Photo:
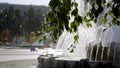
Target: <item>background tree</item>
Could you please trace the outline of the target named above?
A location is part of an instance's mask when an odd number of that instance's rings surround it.
[[[28,10],[27,8],[27,10],[24,14],[23,20],[24,18],[23,22],[24,22],[23,24],[26,34],[27,37],[29,37],[29,35],[32,31],[33,32],[41,31],[42,27],[41,28],[42,24],[41,21],[45,18],[43,17],[41,12],[39,8],[39,10],[34,10],[31,5]],[[34,27],[34,28],[33,29],[33,27]]]
[[[0,12],[0,34],[3,30],[3,23],[2,25],[3,20],[2,13],[2,9]]]
[[[27,8],[27,10],[24,14],[24,20],[25,24],[24,22],[25,27],[25,31],[27,31],[29,33],[33,31],[34,21],[35,16],[34,15],[35,13],[33,8],[31,7],[30,6],[28,10]]]
[[[15,36],[21,36],[25,37],[24,36],[28,39],[29,35],[29,33],[33,31],[34,32],[41,31],[44,25],[42,25],[41,21],[43,20],[45,16],[43,15],[47,13],[46,7],[38,8],[36,10],[36,6],[34,6],[30,5],[32,6],[27,6],[29,7],[28,9],[23,11],[23,8],[21,11],[21,8],[16,9],[14,6],[5,8],[0,10],[0,33],[2,33],[6,28],[10,31],[12,36],[14,37]]]
[[[42,14],[40,9],[39,8],[36,12],[35,10],[35,31],[41,31],[43,27],[41,22],[43,21],[44,17]]]
[[[8,21],[10,22],[9,26],[10,24],[10,29],[12,33],[13,36],[16,36],[20,34],[20,29],[19,28],[21,24],[21,20],[20,11],[17,9],[13,9],[11,6],[9,9],[9,15],[8,13],[9,19],[8,17],[9,20]],[[12,10],[11,11],[11,9],[12,9]]]
[[[19,32],[18,29],[19,31],[18,26],[20,25],[19,18],[20,20],[20,16],[19,12],[20,14],[19,10],[15,9],[11,8],[13,7],[8,7],[10,8],[7,8],[3,10],[0,10],[3,12],[0,13],[1,21],[0,22],[2,23],[0,23],[2,30],[1,28],[1,32],[5,30],[6,28],[9,29],[13,37],[14,36],[15,36],[20,33]]]

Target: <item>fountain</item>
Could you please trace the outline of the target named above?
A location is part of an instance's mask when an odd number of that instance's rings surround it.
[[[77,66],[77,61],[79,65],[80,64],[82,63],[78,61],[85,59],[85,61],[93,62],[93,64],[97,63],[102,64],[98,62],[104,62],[102,63],[103,65],[105,61],[107,65],[107,62],[111,64],[110,62],[117,64],[119,64],[120,62],[120,35],[119,37],[120,31],[120,26],[113,25],[111,26],[108,25],[111,20],[109,20],[107,25],[99,25],[99,22],[101,22],[101,18],[99,21],[98,19],[97,25],[92,22],[91,20],[92,26],[93,27],[89,28],[85,25],[87,24],[83,24],[78,27],[78,32],[74,33],[70,33],[65,30],[64,31],[58,40],[56,47],[56,49],[53,49],[52,53],[51,53],[52,55],[46,57],[49,57],[49,59],[52,59],[54,65],[56,61],[57,63],[56,66],[57,66],[57,64],[61,64],[72,65],[71,68],[75,63]],[[89,7],[89,4],[86,3],[85,0],[77,0],[75,1],[79,3],[78,6],[79,10],[80,9],[79,13],[81,16],[85,16],[85,14]],[[68,48],[73,44],[74,44],[74,35],[75,35],[78,34],[79,36],[78,43],[75,44],[76,48],[74,49],[74,53],[70,53],[67,49]],[[103,12],[105,12],[110,9],[107,9]],[[110,19],[111,19],[109,15],[107,18]],[[44,57],[42,57],[42,59],[47,59]],[[39,60],[41,59],[41,55],[39,58]],[[38,62],[42,63],[40,62],[42,62],[42,60]],[[49,52],[49,50],[46,51]],[[56,68],[60,67],[58,66],[59,67],[55,67]],[[67,61],[69,62],[66,62]]]

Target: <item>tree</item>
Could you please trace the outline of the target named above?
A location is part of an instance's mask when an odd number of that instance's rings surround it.
[[[23,33],[25,33],[25,34],[28,38],[28,34],[33,31],[35,32],[40,31],[41,31],[43,26],[41,22],[44,18],[44,16],[42,14],[41,10],[45,8],[34,9],[31,5],[27,10],[28,11],[22,11],[18,8],[19,9],[15,9],[14,6],[12,7],[10,7],[0,10],[0,33],[2,33],[4,29],[7,29],[5,28],[9,29],[13,37],[14,36],[23,36]]]
[[[24,26],[25,24],[24,28],[25,26],[25,31],[29,33],[33,31],[33,27],[35,22],[34,21],[35,16],[33,15],[35,14],[34,9],[30,6],[28,10],[27,8],[27,10],[24,14]]]
[[[17,36],[15,35],[19,34],[19,30],[20,20],[19,21],[20,17],[20,13],[18,9],[14,9],[13,7],[8,7],[10,8],[6,8],[3,10],[1,10],[0,17],[1,19],[0,23],[2,30],[1,28],[1,32],[7,28],[8,29],[9,29],[12,34],[12,36]]]
[[[35,31],[41,31],[43,26],[42,25],[41,21],[42,22],[44,18],[44,16],[42,14],[40,9],[39,8],[36,12],[35,10],[35,19],[34,17],[35,21]]]
[[[2,25],[3,20],[2,13],[2,9],[0,12],[0,32],[4,31],[3,30],[3,23]]]
[[[24,13],[24,23],[25,31],[29,33],[33,31],[38,31],[41,27],[41,22],[43,19],[43,17],[40,10],[35,11],[32,7],[31,5],[28,10]],[[33,27],[34,27],[34,28],[33,29]]]
[[[36,32],[41,30],[42,26],[41,28],[42,24],[41,26],[42,23],[41,22],[43,19],[42,13],[41,13],[40,9],[36,10],[31,6],[27,9],[28,10],[24,12],[23,23],[24,28],[26,33],[26,36],[29,37],[28,35],[32,32]],[[34,28],[33,29],[33,27],[34,27]]]
[[[9,20],[8,21],[10,28],[9,28],[11,31],[13,36],[20,35],[20,28],[19,28],[21,24],[21,20],[20,11],[17,9],[12,8],[14,7],[9,7],[8,12],[9,10],[8,17]]]
[[[58,38],[61,34],[63,30],[64,32],[64,29],[71,33],[72,32],[76,32],[78,30],[78,26],[84,22],[86,22],[86,24],[88,27],[92,27],[92,24],[88,22],[93,21],[94,21],[95,24],[97,21],[98,16],[103,12],[105,8],[111,8],[110,10],[103,14],[102,23],[107,24],[106,21],[107,23],[107,17],[109,14],[112,18],[112,22],[109,23],[109,25],[113,24],[116,25],[120,25],[120,0],[110,0],[112,1],[104,0],[83,0],[86,1],[88,4],[89,2],[92,8],[90,8],[86,14],[87,15],[83,17],[78,14],[78,10],[81,10],[79,9],[78,8],[78,3],[74,0],[51,0],[49,4],[50,8],[50,12],[48,13],[48,17],[46,19],[45,24],[47,25],[46,28],[48,29],[44,29],[48,31],[48,30],[53,34],[51,34],[54,39],[58,39]],[[73,22],[69,22],[69,21],[71,18],[72,15],[74,18]],[[74,39],[77,40],[78,38],[78,36],[75,36]]]

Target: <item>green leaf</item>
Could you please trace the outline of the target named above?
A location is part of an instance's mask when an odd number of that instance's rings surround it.
[[[106,2],[106,0],[103,0],[103,4],[107,3]]]
[[[79,27],[80,23],[82,23],[82,17],[80,16],[75,16],[75,21],[79,24],[77,24]]]
[[[65,28],[68,32],[69,30],[69,25],[67,24],[65,24]]]
[[[67,50],[70,50],[70,48],[67,48]]]
[[[46,36],[43,36],[43,40],[46,40]]]
[[[117,6],[112,7],[112,12],[116,18],[118,18],[120,14],[120,8],[117,4]]]
[[[110,9],[109,14],[110,16],[114,18],[115,17],[112,11]]]
[[[85,0],[88,2],[89,2],[89,0]]]
[[[74,6],[77,7],[78,5],[78,3],[74,2]]]
[[[107,20],[107,16],[104,16],[103,21],[104,24],[106,24]]]
[[[87,12],[87,16],[90,16],[91,13],[89,12]]]
[[[116,25],[120,26],[120,21],[116,21]]]
[[[84,20],[86,23],[90,21],[90,19],[86,18]]]
[[[107,8],[108,8],[113,4],[109,2],[108,4],[107,2]]]
[[[91,23],[87,23],[87,27],[92,27],[92,24]]]
[[[73,48],[76,48],[76,46],[73,46]]]
[[[78,35],[75,35],[74,38],[75,41],[78,41],[79,37]]]
[[[77,22],[71,22],[70,26],[71,26],[69,30],[73,32],[76,32],[78,29],[77,25],[78,26],[76,23]]]
[[[94,22],[97,23],[97,19],[95,17]]]
[[[67,16],[67,19],[70,20],[70,16]]]
[[[72,33],[73,31],[71,27],[70,26],[69,32]]]
[[[78,9],[76,7],[71,13],[71,15],[77,16],[78,14]]]
[[[73,27],[74,31],[75,33],[78,29],[77,25],[74,25],[74,29]]]
[[[59,33],[60,33],[58,28],[53,28],[53,33],[54,39],[58,39],[58,37]]]
[[[112,24],[115,24],[116,20],[114,17],[112,20]]]
[[[74,53],[74,49],[72,49],[71,48],[70,53]]]
[[[43,39],[39,39],[39,44],[42,40]]]

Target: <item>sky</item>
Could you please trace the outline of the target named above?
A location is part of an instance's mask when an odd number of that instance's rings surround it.
[[[7,3],[14,4],[18,4],[31,5],[43,5],[48,6],[50,0],[0,0],[0,3]]]

